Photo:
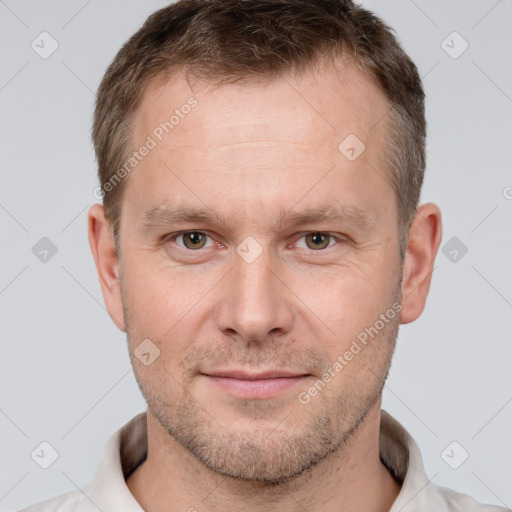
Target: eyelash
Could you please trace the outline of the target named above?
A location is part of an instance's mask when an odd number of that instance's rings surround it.
[[[203,231],[195,230],[189,230],[175,233],[166,237],[165,240],[166,242],[171,241],[175,243],[180,248],[190,252],[199,252],[203,249],[206,249],[212,246],[202,247],[196,250],[187,248],[183,245],[180,245],[176,243],[177,239],[187,234],[193,233],[197,233],[206,236],[212,240],[213,240],[211,236],[207,233]],[[310,231],[300,236],[297,241],[302,239],[309,235],[319,234],[330,237],[330,241],[334,241],[335,242],[322,249],[311,249],[307,247],[303,247],[302,249],[308,249],[312,252],[324,252],[340,242],[343,241],[343,238],[332,234],[320,231]]]

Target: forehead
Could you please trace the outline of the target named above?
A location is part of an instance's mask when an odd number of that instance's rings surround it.
[[[376,204],[373,198],[382,196],[382,186],[389,188],[381,162],[386,116],[389,106],[382,92],[354,65],[341,60],[334,65],[332,61],[320,63],[313,69],[299,76],[293,74],[265,81],[217,85],[199,80],[188,80],[182,73],[155,81],[145,91],[133,120],[133,143],[135,148],[143,146],[150,137],[155,146],[131,174],[126,192],[134,209],[147,211],[166,203],[208,203],[208,207],[226,211],[230,208],[241,218],[254,216],[256,211],[287,209],[310,189],[302,205],[317,206],[328,197],[334,201],[344,201],[363,211]],[[384,199],[388,201],[389,190]]]
[[[177,149],[184,146],[221,147],[254,142],[262,140],[338,150],[339,143],[349,134],[354,134],[365,143],[376,142],[384,125],[381,121],[389,110],[388,102],[378,87],[346,57],[335,60],[327,59],[320,61],[308,71],[299,75],[293,73],[270,80],[253,80],[221,85],[187,77],[182,73],[177,73],[170,77],[160,77],[148,84],[134,117],[133,128],[134,139],[137,144],[165,122],[171,120],[173,127],[171,133],[165,133],[160,144],[170,149]],[[192,97],[197,103],[189,117],[187,103]]]

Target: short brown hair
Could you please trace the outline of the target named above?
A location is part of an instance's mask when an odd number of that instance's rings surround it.
[[[132,146],[131,120],[145,89],[152,80],[178,70],[184,70],[192,76],[221,84],[253,79],[270,79],[291,71],[304,72],[323,56],[350,53],[354,61],[381,89],[391,106],[386,121],[388,128],[384,161],[396,193],[398,213],[398,228],[401,235],[401,255],[405,252],[408,229],[417,209],[425,168],[425,143],[426,129],[423,88],[416,66],[404,52],[389,27],[373,14],[349,0],[180,0],[152,14],[140,29],[123,46],[107,70],[98,90],[92,134],[98,165],[98,172],[106,215],[117,238],[120,219],[120,207],[125,176],[120,180],[116,173],[128,159]]]

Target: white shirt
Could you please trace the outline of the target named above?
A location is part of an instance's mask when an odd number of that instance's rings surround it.
[[[143,512],[142,508],[132,495],[126,484],[125,480],[147,456],[147,434],[146,413],[141,413],[120,429],[109,439],[100,463],[91,483],[85,487],[27,508],[23,512],[115,512]],[[402,485],[401,490],[389,512],[506,512],[505,508],[481,504],[468,496],[430,483],[425,473],[421,456],[417,444],[402,426],[385,411],[381,411],[380,442],[380,458],[390,472]]]

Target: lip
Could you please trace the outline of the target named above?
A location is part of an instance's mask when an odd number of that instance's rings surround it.
[[[217,371],[207,374],[203,374],[212,384],[220,388],[224,391],[238,398],[245,399],[265,399],[274,397],[298,385],[311,376],[306,374],[300,374],[284,370],[275,370],[256,373],[252,373],[242,370],[227,370],[223,371]]]
[[[295,372],[286,370],[269,370],[264,372],[256,373],[247,372],[246,370],[238,369],[234,369],[232,370],[220,370],[206,374],[207,376],[216,377],[230,378],[250,381],[283,378],[294,378],[306,375]]]

